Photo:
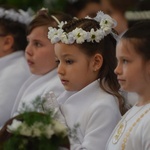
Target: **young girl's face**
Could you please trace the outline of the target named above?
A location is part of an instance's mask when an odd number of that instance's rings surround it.
[[[3,32],[3,28],[0,27],[0,57],[3,57],[10,54],[14,52],[14,49],[12,48],[14,43],[14,39],[13,36],[8,34],[9,35],[5,35],[4,30]]]
[[[150,71],[150,63],[145,61],[144,61],[143,57],[134,50],[135,49],[132,44],[132,43],[126,40],[127,39],[122,39],[117,45],[116,51],[116,55],[118,62],[118,64],[115,70],[115,72],[117,75],[118,80],[120,85],[123,90],[134,92],[141,93],[148,88],[147,86],[150,81],[149,74],[148,72]]]
[[[51,44],[47,37],[48,28],[45,26],[40,26],[42,27],[37,27],[34,29],[33,29],[31,33],[27,36],[28,44],[26,48],[26,57],[28,64],[30,68],[30,70],[33,74],[42,75],[43,75],[49,72],[55,68],[56,68],[57,65],[55,61],[54,46],[55,45]]]
[[[58,72],[60,79],[66,90],[71,91],[78,91],[80,90],[95,80],[96,80],[97,76],[97,75],[94,71],[93,61],[93,57],[90,58],[82,52],[81,51],[80,49],[73,45],[68,45],[60,43],[56,43],[55,46],[56,62],[58,62]]]

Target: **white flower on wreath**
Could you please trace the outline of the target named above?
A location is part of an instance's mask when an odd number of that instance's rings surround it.
[[[63,43],[68,44],[68,37],[66,33],[64,32],[61,36],[60,38]]]
[[[75,39],[77,44],[82,44],[85,40],[87,36],[87,32],[82,29],[83,28],[76,28],[76,29],[72,31],[72,33]]]
[[[90,32],[87,32],[87,42],[94,42],[94,41],[98,42],[102,39],[103,35],[102,37],[103,33],[102,35],[103,32],[100,30],[96,30],[96,31],[92,28]]]
[[[101,29],[105,31],[107,33],[111,32],[111,29],[116,26],[116,24],[115,20],[113,20],[110,16],[105,14],[105,17],[103,17],[100,23]]]
[[[102,22],[101,21],[105,14],[101,11],[99,11],[94,19],[95,20],[98,22]]]
[[[27,12],[21,9],[17,10],[19,11],[17,12],[13,9],[5,10],[5,9],[0,7],[0,18],[5,17],[3,18],[9,19],[13,21],[17,21],[24,24],[29,24],[31,22],[32,18],[32,16],[28,13],[30,12]]]
[[[60,39],[59,40],[63,43],[67,44],[71,44],[74,43],[75,39],[73,34],[72,33],[72,32],[69,33],[63,32],[62,33],[59,37]],[[56,42],[55,41],[55,43],[56,43]]]
[[[51,39],[51,43],[53,44],[59,41],[60,41],[60,37],[62,36],[63,32],[63,30],[62,29],[58,29],[58,30],[55,28],[51,27],[47,28],[49,29],[48,36],[49,39]]]

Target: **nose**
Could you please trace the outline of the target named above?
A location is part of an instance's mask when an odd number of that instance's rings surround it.
[[[118,63],[114,71],[115,74],[117,75],[122,73],[121,65]]]
[[[29,43],[26,47],[25,51],[27,55],[32,56],[33,54],[32,48],[31,47]]]
[[[57,68],[57,73],[60,75],[64,75],[65,73],[65,71],[63,66],[60,62]]]

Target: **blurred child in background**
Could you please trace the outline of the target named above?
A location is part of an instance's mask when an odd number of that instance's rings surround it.
[[[27,44],[26,35],[26,30],[27,26],[33,17],[28,14],[29,13],[22,10],[17,10],[12,8],[0,7],[0,126],[4,124],[6,120],[10,118],[11,111],[15,100],[17,95],[20,88],[27,78],[31,75],[25,57],[24,49],[25,50]]]

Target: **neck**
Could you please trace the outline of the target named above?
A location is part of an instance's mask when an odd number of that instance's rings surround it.
[[[150,103],[150,89],[149,85],[150,83],[147,83],[147,86],[145,86],[139,89],[139,92],[137,92],[138,96],[138,104],[136,105],[140,106],[145,105],[149,103]],[[147,82],[149,82],[148,80]]]

